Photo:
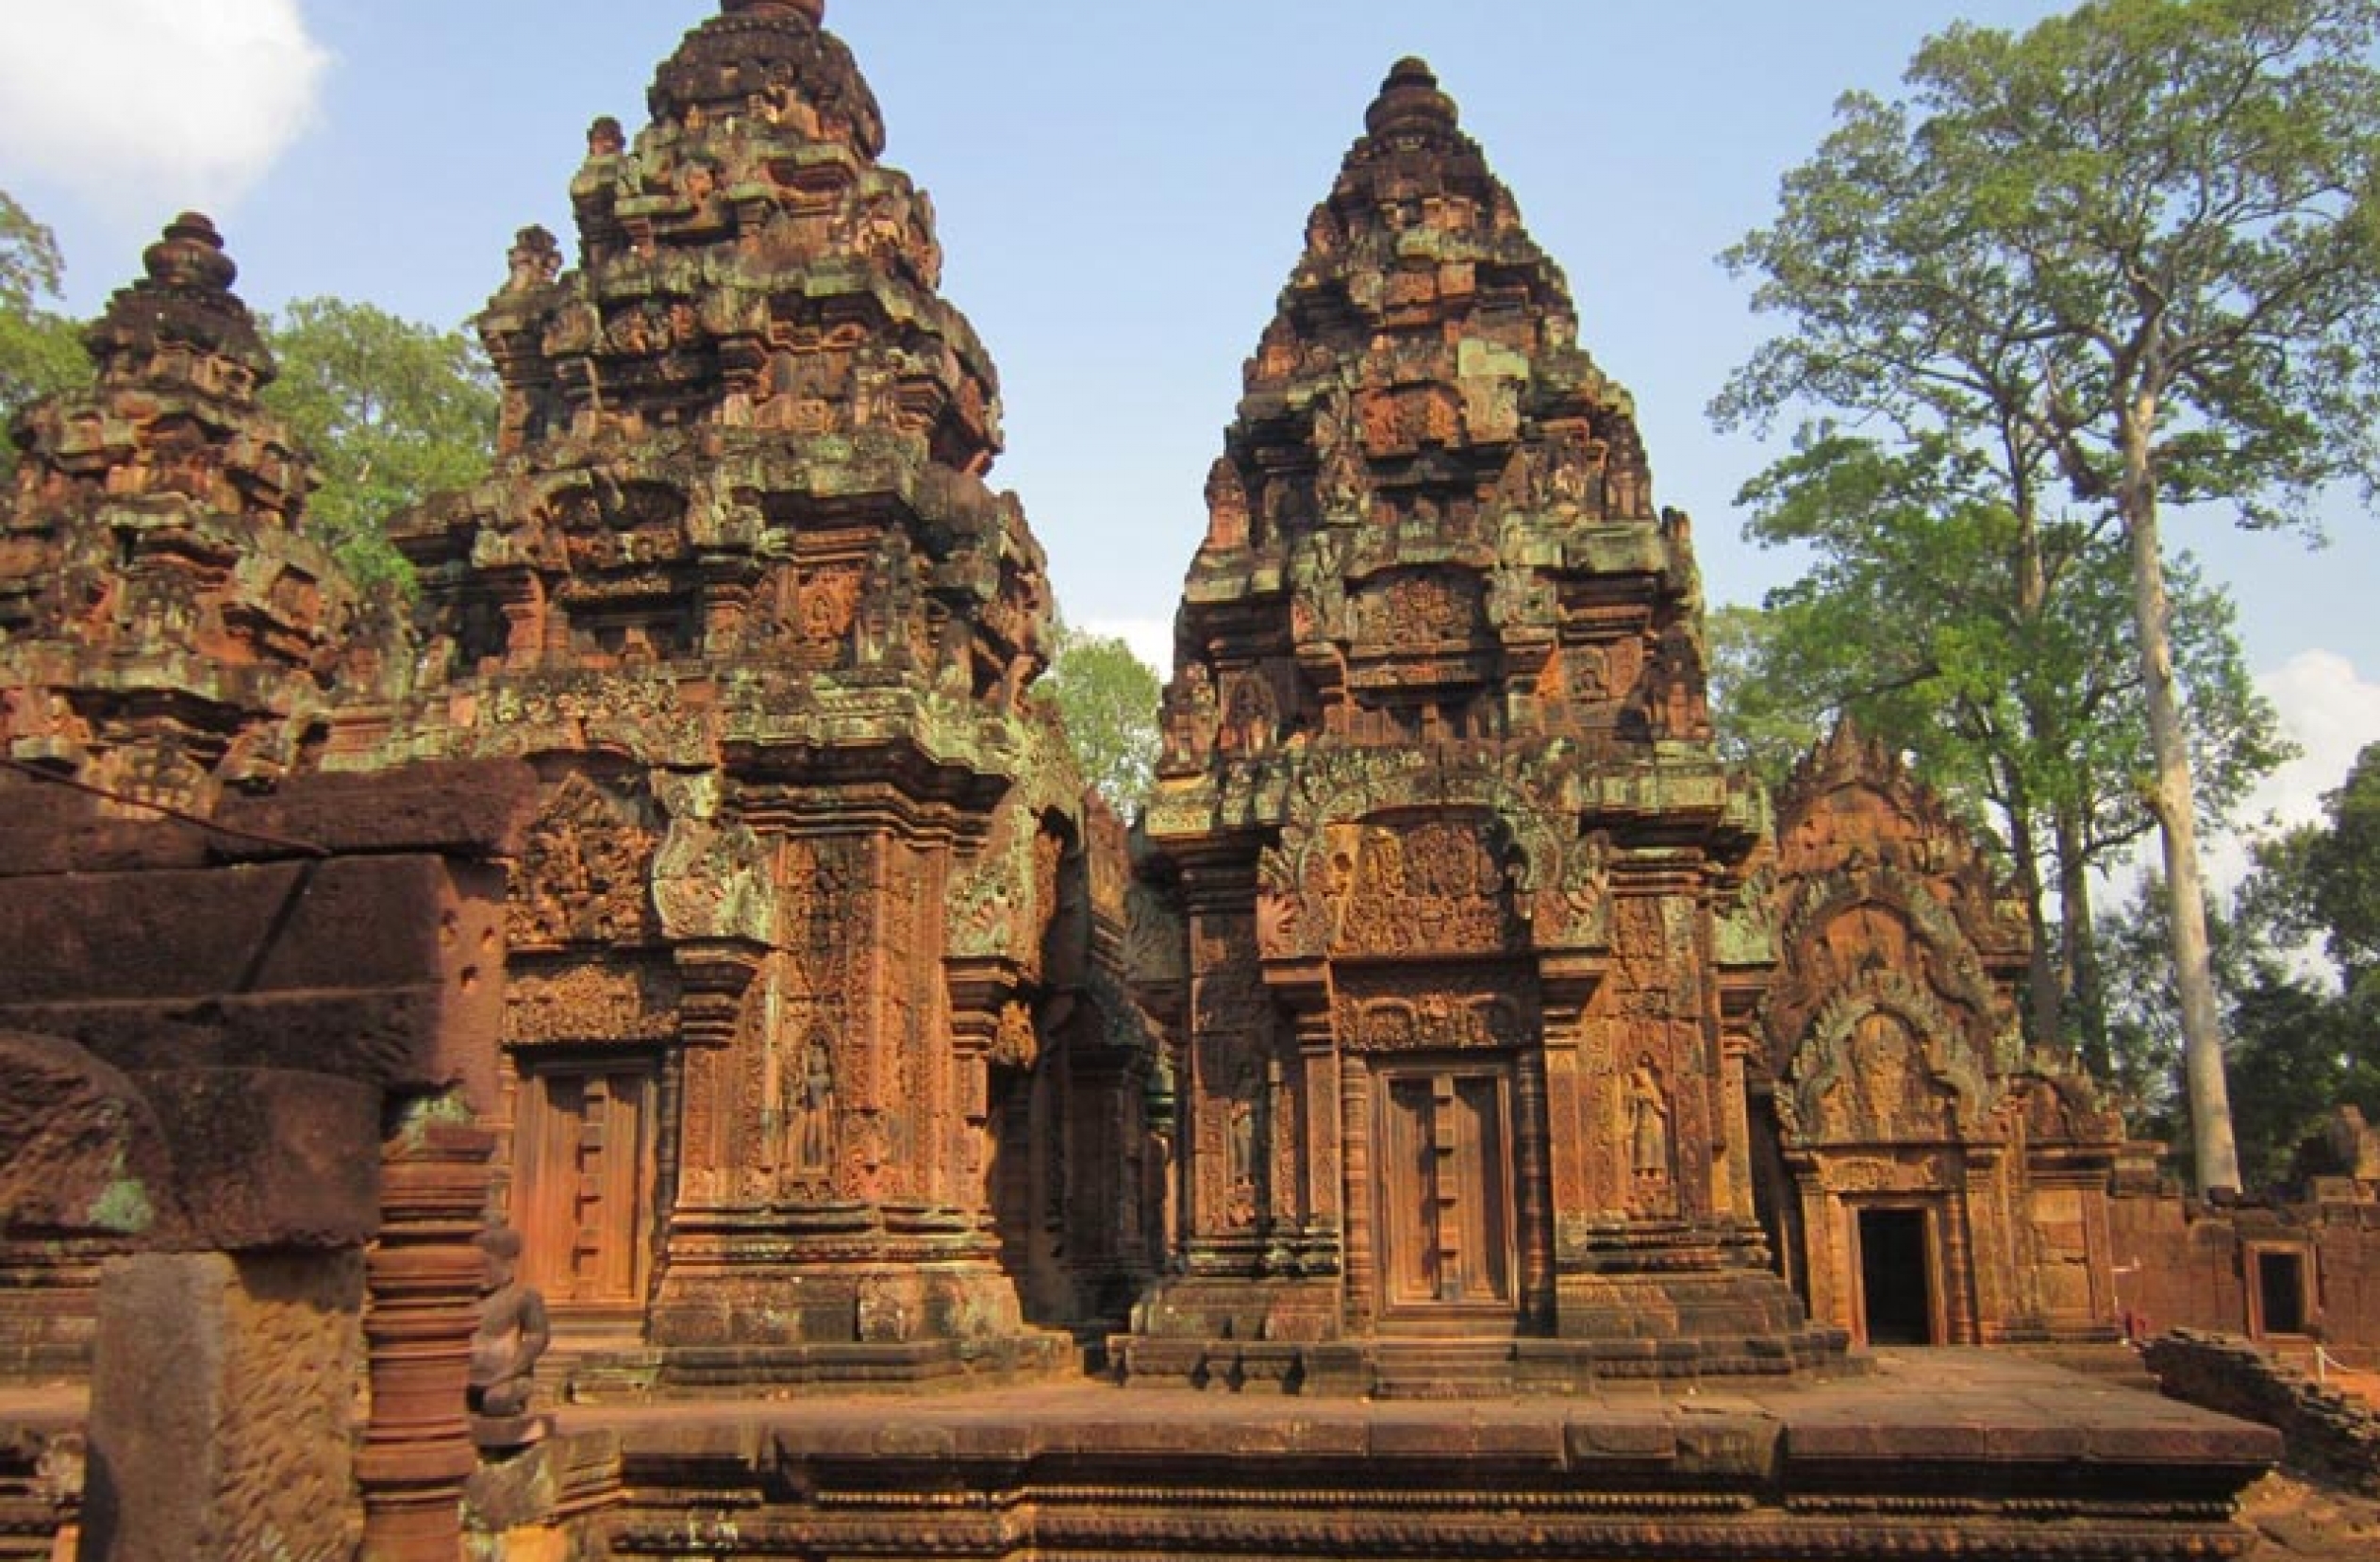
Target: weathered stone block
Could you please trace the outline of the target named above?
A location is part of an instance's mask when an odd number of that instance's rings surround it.
[[[262,1070],[189,1070],[138,1076],[170,1151],[183,1223],[168,1239],[175,1245],[235,1251],[276,1247],[328,1249],[361,1246],[378,1227],[380,1089],[372,1083],[320,1074]]]
[[[83,1521],[86,1562],[251,1562],[267,1557],[328,1562],[350,1555],[361,1526],[352,1481],[352,1411],[360,1355],[361,1260],[353,1252],[317,1256],[144,1255],[109,1261],[103,1277]]]

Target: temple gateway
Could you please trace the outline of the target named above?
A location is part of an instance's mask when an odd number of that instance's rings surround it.
[[[2198,1557],[2239,1554],[2231,1500],[2276,1456],[2272,1433],[2087,1375],[2131,1310],[2282,1333],[2380,1316],[2357,1290],[2380,1156],[2350,1155],[2317,1217],[2221,1221],[2161,1192],[2089,1080],[2017,1022],[2026,934],[1976,846],[1889,756],[1843,730],[1773,801],[1715,747],[1690,523],[1657,506],[1630,397],[1583,349],[1570,291],[1424,63],[1392,66],[1250,359],[1182,596],[1157,782],[1136,823],[1090,798],[1036,682],[1052,640],[1045,561],[1019,500],[989,482],[1003,439],[992,356],[944,298],[931,201],[883,158],[883,115],[819,0],[725,0],[657,70],[641,127],[596,119],[570,188],[575,241],[522,230],[478,325],[504,390],[491,471],[388,522],[420,588],[408,603],[359,588],[307,532],[308,459],[257,399],[275,370],[212,223],[177,218],[88,335],[96,382],[22,417],[0,547],[0,1557],[182,1558],[1660,1556]]]

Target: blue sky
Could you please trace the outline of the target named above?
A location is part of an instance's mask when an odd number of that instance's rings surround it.
[[[1584,343],[1637,397],[1660,501],[1690,510],[1711,600],[1755,601],[1794,565],[1739,541],[1732,496],[1775,448],[1710,430],[1702,409],[1763,331],[1713,256],[1770,214],[1779,174],[1814,149],[1843,90],[1891,91],[1918,41],[1956,20],[2019,27],[2058,8],[2039,0],[1212,0],[1191,5],[1110,0],[829,0],[826,24],[853,47],[888,116],[888,156],[933,194],[948,259],[944,292],[973,319],[1003,371],[1008,448],[992,479],[1021,493],[1072,620],[1127,630],[1155,655],[1204,522],[1200,490],[1238,393],[1240,371],[1379,79],[1401,54],[1428,58],[1578,297]],[[531,221],[569,236],[566,187],[596,114],[639,125],[650,70],[715,0],[0,0],[0,183],[57,230],[68,255],[70,309],[89,313],[137,270],[139,249],[174,210],[195,204],[218,217],[255,306],[331,292],[445,324],[462,322],[500,282],[510,234]],[[2310,753],[2268,803],[2299,813],[2380,730],[2380,521],[2339,504],[2325,551],[2188,516],[2174,529],[2236,592],[2250,659]]]

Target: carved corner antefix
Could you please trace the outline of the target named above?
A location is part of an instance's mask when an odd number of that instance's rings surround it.
[[[1778,1374],[1841,1360],[1841,1334],[1811,1328],[1767,1260],[1747,1191],[1739,1068],[1728,1062],[1773,955],[1725,937],[1767,827],[1756,789],[1716,758],[1705,699],[1701,606],[1686,518],[1656,509],[1629,397],[1580,350],[1569,294],[1424,64],[1395,66],[1326,200],[1247,372],[1246,392],[1207,486],[1210,525],[1187,579],[1140,876],[1151,933],[1134,940],[1148,1008],[1174,1020],[1180,1105],[1177,1275],[1154,1288],[1112,1350],[1126,1381],[1418,1394],[1573,1387],[1604,1375]]]

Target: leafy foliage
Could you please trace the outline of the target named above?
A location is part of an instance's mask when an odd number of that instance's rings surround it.
[[[88,383],[91,368],[74,322],[42,307],[42,300],[57,298],[63,279],[63,262],[53,234],[4,191],[0,191],[0,485],[14,474],[15,446],[4,434],[16,413],[38,399]]]
[[[2325,799],[2327,819],[2258,844],[2255,867],[2227,911],[2210,907],[2216,982],[2223,997],[2233,1072],[2248,1083],[2233,1107],[2243,1173],[2251,1187],[2275,1187],[2289,1179],[2294,1153],[2339,1104],[2350,1103],[2380,1118],[2380,899],[2371,892],[2380,885],[2380,743],[2365,748],[2342,787]],[[2147,894],[2118,910],[2105,930],[2116,993],[2117,1083],[2141,1130],[2171,1134],[2188,1111],[2172,1083],[2181,1042],[2171,962],[2152,885]]]
[[[1057,710],[1085,780],[1127,819],[1149,789],[1158,748],[1159,679],[1122,638],[1094,635],[1059,623],[1056,631],[1056,650],[1049,668],[1035,687],[1035,695]]]
[[[1732,269],[1759,274],[1756,307],[1789,317],[1790,328],[1759,349],[1713,407],[1722,422],[1765,424],[1789,407],[1842,408],[1909,443],[1939,437],[1990,462],[2023,524],[2046,523],[2039,496],[2057,483],[2085,512],[2110,512],[2131,557],[2131,601],[2152,763],[2143,787],[2173,878],[2169,912],[2189,1047],[2201,1185],[2235,1185],[2198,873],[2193,777],[2172,666],[2160,503],[2217,500],[2250,525],[2302,523],[2323,488],[2347,477],[2380,488],[2380,442],[2370,416],[2380,377],[2380,0],[2090,0],[2022,34],[1961,25],[1925,42],[1912,64],[1904,103],[1852,93],[1817,155],[1785,177],[1779,218],[1727,254]]]
[[[1848,714],[1894,750],[1911,755],[1922,775],[2006,851],[2034,908],[2039,982],[2063,994],[2063,1014],[2035,1016],[2038,1028],[2080,1041],[2096,1065],[2106,1061],[2099,1003],[2071,939],[2061,951],[2052,900],[2133,847],[2155,824],[2136,780],[2150,763],[2122,540],[2106,518],[2026,517],[2017,484],[1984,454],[1937,431],[1892,449],[1820,425],[1804,431],[1793,451],[1745,488],[1749,536],[1765,545],[1803,547],[1812,561],[1799,580],[1770,593],[1760,613],[1737,609],[1714,622],[1714,697],[1732,741],[1769,773],[1810,743],[1830,715]],[[2205,779],[2198,803],[2210,820],[2228,812],[2286,753],[2270,706],[2254,690],[2222,592],[2203,583],[2186,557],[2172,571],[2175,655],[2190,698],[2192,755]]]
[[[465,485],[484,474],[490,462],[498,410],[498,389],[476,343],[465,335],[404,321],[371,305],[321,297],[293,302],[266,326],[281,372],[262,396],[317,462],[322,483],[308,504],[309,523],[338,553],[360,581],[409,583],[409,573],[382,532],[390,516],[435,492]]]

